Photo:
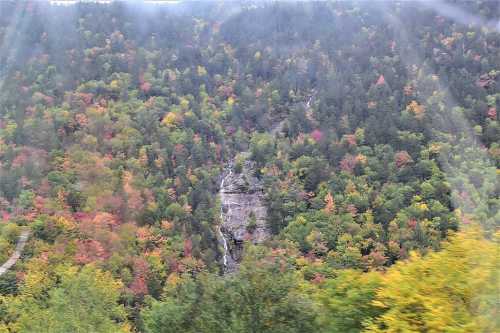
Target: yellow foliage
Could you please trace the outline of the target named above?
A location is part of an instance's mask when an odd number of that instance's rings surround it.
[[[146,150],[144,147],[141,147],[139,151],[139,161],[141,165],[141,166],[146,167],[148,163],[148,158]]]
[[[175,113],[170,112],[163,118],[162,123],[162,124],[170,128],[175,126],[177,122],[177,117],[175,114]]]
[[[24,276],[24,283],[21,289],[21,295],[25,297],[37,297],[44,292],[52,287],[55,283],[54,278],[50,276],[47,270],[48,265],[44,260],[38,259],[32,259],[27,265],[26,269],[28,273]]]
[[[355,184],[350,180],[348,180],[348,181],[345,188],[345,192],[348,194],[353,194],[357,193],[357,190]]]
[[[308,259],[307,261],[307,259],[303,257],[300,257],[296,259],[295,263],[298,267],[302,267],[307,266]]]
[[[205,67],[201,66],[197,66],[197,72],[198,76],[203,76],[207,75],[207,69],[206,71]]]
[[[62,226],[63,226],[63,229],[68,230],[74,230],[76,227],[76,223],[75,225],[74,221],[68,219],[62,216],[61,216],[57,218],[57,223]]]
[[[356,161],[362,165],[366,165],[367,161],[367,157],[364,155],[360,153],[356,155]]]
[[[424,212],[428,211],[428,207],[426,203],[420,203],[416,204],[416,206],[419,210]]]
[[[437,154],[440,152],[441,148],[441,144],[439,143],[431,143],[429,147],[429,149],[432,153]]]
[[[118,90],[120,88],[120,84],[118,80],[114,80],[110,83],[109,87],[114,90]]]
[[[180,102],[180,106],[183,111],[187,111],[189,108],[189,100],[185,98],[182,98]]]
[[[197,176],[195,175],[190,175],[189,177],[189,181],[194,185],[198,183],[198,181],[199,181]]]
[[[181,282],[181,278],[175,273],[172,273],[168,276],[167,281],[167,285],[170,287],[174,287],[180,283]]]
[[[408,261],[402,261],[391,267],[383,277],[382,287],[378,291],[373,305],[386,311],[368,327],[367,332],[427,332],[431,333],[446,332],[498,332],[496,325],[495,303],[498,296],[498,279],[500,258],[495,242],[483,238],[479,230],[472,229],[452,237],[440,252],[433,252],[422,258],[413,252]]]

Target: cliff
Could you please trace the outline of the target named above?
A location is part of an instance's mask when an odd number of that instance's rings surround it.
[[[230,164],[229,169],[223,177],[220,188],[221,208],[221,217],[222,223],[220,229],[221,243],[224,249],[224,255],[223,262],[225,272],[231,272],[237,269],[238,263],[241,259],[244,248],[244,243],[249,242],[256,244],[261,243],[269,237],[270,233],[266,223],[267,212],[264,202],[263,184],[258,178],[254,176],[254,164],[247,160],[239,172],[234,171],[234,166]]]

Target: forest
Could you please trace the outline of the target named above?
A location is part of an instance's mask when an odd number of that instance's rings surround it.
[[[499,306],[500,136],[500,2],[490,1],[372,1],[290,2],[258,1],[175,2],[163,6],[138,1],[82,2],[63,6],[46,1],[0,1],[0,266],[14,255],[21,234],[30,234],[19,260],[0,276],[0,333],[133,332],[156,333],[193,332],[213,333],[500,332]],[[222,198],[235,196],[233,187],[254,189],[265,215],[250,214],[238,240],[225,221],[231,217]],[[233,271],[226,268],[227,255],[241,247]],[[255,236],[264,227],[265,237]]]

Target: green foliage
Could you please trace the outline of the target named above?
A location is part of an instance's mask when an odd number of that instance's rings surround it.
[[[84,267],[81,271],[76,267],[61,266],[56,268],[57,284],[49,288],[42,286],[48,291],[46,295],[37,293],[28,285],[21,288],[18,298],[6,298],[8,318],[14,315],[18,319],[9,326],[15,331],[25,332],[128,332],[129,328],[123,324],[125,317],[125,312],[123,307],[117,303],[120,293],[121,283],[114,280],[109,273],[105,273],[90,266]],[[33,272],[27,279],[36,279],[38,273]],[[40,287],[32,285],[36,289]],[[32,283],[36,281],[28,280]]]
[[[21,229],[15,224],[29,226],[33,234],[20,263],[0,279],[0,332],[92,332],[138,331],[155,332],[284,332],[433,331],[496,331],[487,309],[494,309],[489,241],[464,239],[464,249],[442,242],[466,224],[480,224],[492,239],[499,216],[500,110],[499,34],[490,27],[460,24],[412,2],[385,5],[383,9],[363,2],[308,3],[186,3],[150,9],[132,2],[55,7],[47,2],[1,1],[0,6],[0,171],[0,264],[12,254]],[[236,274],[219,277],[221,252],[217,239],[220,211],[216,194],[221,174],[233,160],[236,174],[251,164],[263,185],[270,236],[263,251],[244,244],[246,258]],[[450,4],[494,23],[498,6],[494,1],[456,2]],[[477,299],[470,294],[475,285],[464,272],[486,286]],[[257,220],[250,218],[247,232],[255,230]],[[461,259],[476,262],[485,275]]]
[[[350,333],[362,332],[365,326],[371,319],[379,316],[384,312],[373,304],[376,294],[382,283],[382,277],[377,273],[363,273],[359,271],[346,270],[338,273],[338,276],[325,282],[318,291],[317,296],[321,306],[319,321],[324,332],[337,332],[335,331]]]
[[[252,137],[250,141],[250,146],[251,158],[257,162],[261,166],[271,159],[274,153],[274,143],[271,136],[267,134],[263,133],[255,133]]]
[[[499,324],[496,314],[496,302],[498,271],[497,243],[485,240],[476,229],[454,236],[444,247],[443,251],[430,254],[426,257],[412,256],[409,261],[399,263],[394,266],[383,276],[382,285],[377,291],[372,305],[383,311],[382,315],[374,320],[367,330],[369,332],[420,332],[424,331],[433,332],[443,331],[466,332],[492,332],[498,330]]]
[[[311,310],[314,304],[307,296],[300,293],[298,276],[292,271],[283,271],[285,257],[275,256],[258,248],[249,249],[238,273],[223,279],[217,277],[204,275],[199,277],[196,282],[187,277],[183,277],[174,285],[167,288],[161,301],[152,301],[149,307],[143,310],[142,316],[146,332],[222,332],[311,332],[317,329],[314,319],[315,315]]]

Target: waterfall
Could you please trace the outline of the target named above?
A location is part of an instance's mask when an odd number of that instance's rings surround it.
[[[219,226],[218,228],[219,236],[221,237],[223,245],[224,250],[223,257],[223,264],[225,270],[228,266],[228,258],[229,250],[227,240],[222,231],[221,226]],[[226,177],[224,176],[222,179],[219,192],[220,192],[221,202],[220,213],[221,225],[224,223],[223,201],[223,195],[224,181]],[[231,175],[232,171],[230,168],[229,175]]]
[[[228,248],[227,241],[223,233],[222,232],[220,225],[218,229],[221,238],[222,238],[224,250],[223,259],[223,263],[225,269],[227,266],[227,258]]]

